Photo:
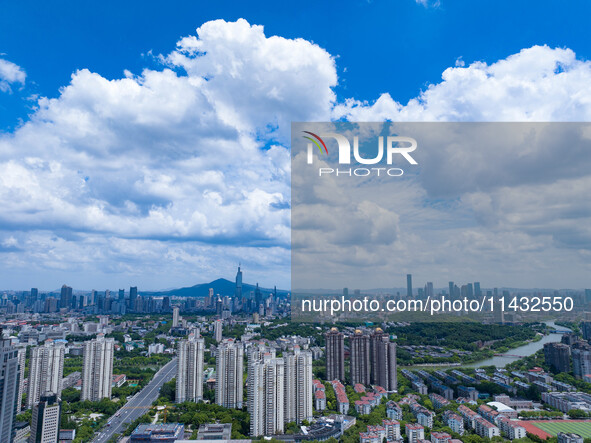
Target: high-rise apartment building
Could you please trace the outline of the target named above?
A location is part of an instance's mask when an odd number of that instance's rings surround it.
[[[586,340],[591,340],[591,321],[586,320],[581,323],[581,329],[583,337]]]
[[[84,343],[84,354],[82,374],[82,383],[81,400],[99,401],[103,398],[110,398],[111,394],[114,348],[114,338],[105,338],[103,334],[98,334],[97,338]]]
[[[373,384],[383,387],[387,391],[391,392],[397,389],[397,377],[396,354],[396,343],[390,341],[390,337],[381,328],[377,328],[371,336],[370,342],[371,346],[372,373],[371,380]]]
[[[22,406],[22,398],[24,391],[25,372],[26,356],[26,347],[19,347],[18,350],[19,377],[18,389],[17,404],[17,413],[20,413]]]
[[[216,368],[216,376],[215,399],[216,404],[223,406],[227,408],[241,409],[243,405],[243,363],[244,353],[242,343],[236,341],[232,339],[226,339],[217,347]]]
[[[250,348],[248,356],[248,408],[251,418],[251,436],[270,435],[283,433],[285,423],[294,422],[300,423],[305,420],[310,420],[313,415],[313,387],[312,354],[308,351],[302,351],[297,345],[292,353],[288,353],[282,358],[276,358],[274,350],[263,347]]]
[[[576,378],[581,379],[586,375],[591,374],[591,345],[585,342],[580,341],[573,344],[571,348],[572,359],[573,365],[573,373]]]
[[[61,397],[65,347],[63,343],[47,340],[44,345],[32,348],[30,353],[29,376],[27,396],[27,408],[32,408],[39,400],[41,396],[46,392],[51,392]]]
[[[199,338],[192,332],[186,340],[179,340],[177,347],[178,359],[176,385],[176,402],[181,403],[187,401],[197,402],[203,400],[203,381],[204,359],[204,352],[205,346],[203,338]]]
[[[559,343],[546,343],[544,346],[544,351],[545,363],[551,367],[553,371],[558,372],[570,372],[570,357],[571,351],[569,346],[565,344]]]
[[[359,383],[365,385],[369,385],[371,382],[371,370],[370,347],[370,341],[369,336],[358,329],[350,339],[350,374],[351,384],[355,385]]]
[[[214,323],[214,337],[216,341],[218,343],[222,341],[223,337],[222,338],[223,328],[223,324],[222,320],[215,320]]]
[[[284,395],[285,366],[284,359],[275,357],[273,353],[266,353],[259,359],[249,359],[248,376],[248,409],[250,416],[250,433],[252,437],[277,434],[282,434],[284,430],[284,404],[285,400]]]
[[[17,407],[18,385],[20,373],[18,358],[18,350],[11,345],[11,340],[3,338],[2,331],[0,328],[0,427],[0,442],[5,443],[12,443],[14,438]]]
[[[284,419],[286,423],[293,422],[301,423],[304,420],[311,420],[313,417],[313,410],[312,406],[313,396],[312,354],[307,351],[301,351],[297,345],[292,355],[288,354],[284,357],[285,367],[285,379],[284,384],[285,392],[284,396],[285,400],[285,406]]]
[[[343,333],[339,332],[338,329],[333,327],[330,331],[325,334],[326,348],[326,376],[328,381],[338,380],[344,382],[345,378],[344,351],[344,337]]]
[[[61,404],[57,395],[51,392],[45,392],[40,398],[33,408],[30,439],[29,437],[29,443],[54,443],[58,441],[59,435],[60,422]]]
[[[172,327],[176,328],[177,327],[179,326],[179,320],[180,314],[179,316],[180,309],[178,306],[174,306],[173,309]]]

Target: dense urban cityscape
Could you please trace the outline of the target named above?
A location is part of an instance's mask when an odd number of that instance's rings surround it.
[[[290,321],[290,294],[286,291],[244,284],[240,266],[234,282],[221,279],[210,284],[159,293],[139,291],[137,287],[112,291],[77,291],[64,284],[59,292],[5,291],[2,298],[0,442],[176,442],[218,440],[242,442],[260,439],[280,441],[334,441],[376,443],[401,441],[442,443],[499,440],[581,442],[591,436],[591,320],[582,311],[560,321],[549,317],[545,320],[496,313],[488,323],[329,322],[301,323]],[[444,296],[446,289],[437,290],[430,281],[416,292],[412,287],[412,276],[408,274],[406,293],[391,295],[409,299]],[[484,293],[478,282],[459,286],[449,282],[449,294],[474,298]],[[591,290],[569,292],[582,306],[590,301]],[[486,292],[511,294],[509,290],[492,288]]]

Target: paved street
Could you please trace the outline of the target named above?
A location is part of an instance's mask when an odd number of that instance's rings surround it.
[[[91,442],[96,443],[106,443],[114,434],[122,434],[125,429],[125,425],[134,421],[149,410],[152,404],[158,397],[161,386],[176,376],[177,362],[176,357],[160,369],[160,370],[149,383],[149,384],[131,399],[127,402],[125,406],[118,410],[110,420],[108,425],[104,426]]]

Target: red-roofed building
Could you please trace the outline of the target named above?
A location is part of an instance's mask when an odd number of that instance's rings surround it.
[[[359,435],[360,439],[360,443],[382,443],[382,440],[379,435],[366,432],[367,433],[360,433]]]
[[[483,418],[484,417],[478,416],[474,419],[475,426],[474,427],[476,433],[482,437],[489,438],[496,436],[500,436],[500,429],[496,426]]]
[[[451,435],[447,433],[443,432],[431,432],[431,443],[449,443],[451,439]]]
[[[359,400],[355,401],[355,410],[356,410],[358,414],[365,415],[370,413],[371,411],[371,406],[369,402],[362,399],[363,400]]]
[[[405,431],[407,438],[408,443],[418,443],[420,440],[424,440],[424,428],[422,425],[411,423],[407,423],[405,426]]]
[[[124,374],[114,374],[112,377],[112,387],[121,387],[126,381],[126,375]]]
[[[318,411],[322,411],[326,409],[326,396],[325,391],[321,390],[317,390],[314,394],[315,398],[315,409]]]
[[[386,431],[386,437],[388,441],[400,440],[401,437],[400,432],[400,424],[397,420],[387,419],[383,419],[383,425]]]

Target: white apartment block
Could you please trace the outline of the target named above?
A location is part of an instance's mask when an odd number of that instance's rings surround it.
[[[226,339],[217,347],[216,368],[216,376],[215,399],[216,404],[229,408],[240,409],[243,407],[243,359],[244,353],[242,343],[236,341],[232,339]]]
[[[177,367],[176,390],[176,403],[182,403],[186,401],[197,402],[203,400],[203,380],[204,358],[204,339],[196,337],[195,334],[190,334],[187,340],[180,340],[177,346],[178,362]]]
[[[30,353],[29,374],[27,396],[27,408],[32,408],[39,400],[42,394],[46,392],[51,392],[61,397],[65,349],[64,343],[57,343],[52,340],[47,340],[44,345],[32,348]]]
[[[82,374],[82,383],[81,400],[99,401],[103,398],[111,398],[114,347],[114,338],[105,338],[103,334],[98,334],[97,338],[84,343],[84,356]]]

